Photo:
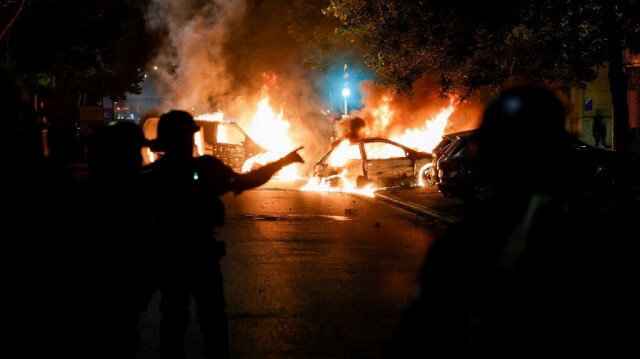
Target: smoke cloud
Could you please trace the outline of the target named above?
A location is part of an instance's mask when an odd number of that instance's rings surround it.
[[[289,1],[211,0],[152,0],[147,13],[147,26],[163,35],[164,43],[150,67],[157,66],[156,75],[158,91],[162,99],[162,112],[171,109],[182,109],[197,115],[221,110],[227,118],[235,120],[246,129],[262,95],[267,94],[273,110],[280,114],[291,124],[290,135],[298,146],[305,146],[301,153],[305,159],[319,158],[327,148],[330,140],[331,129],[321,112],[322,105],[318,95],[316,74],[305,68],[299,58],[302,52],[287,33],[286,11]],[[314,164],[308,159],[307,164],[310,168]]]
[[[363,101],[360,111],[351,111],[358,119],[338,121],[334,130],[321,111],[325,106],[319,94],[323,94],[321,75],[303,66],[303,50],[287,33],[287,10],[292,6],[288,0],[257,1],[253,0],[152,0],[147,11],[147,26],[162,35],[163,43],[149,69],[154,75],[158,92],[162,99],[162,112],[172,109],[185,110],[197,115],[220,111],[247,129],[261,96],[267,93],[271,107],[291,124],[289,134],[296,146],[305,146],[301,153],[306,162],[305,172],[311,169],[316,159],[321,158],[328,148],[333,135],[353,138],[365,136],[391,137],[409,128],[421,126],[441,109],[449,105],[449,99],[439,98],[434,83],[426,79],[417,83],[415,96],[411,99],[394,95],[370,82],[362,82],[361,87]],[[469,102],[458,106],[450,118],[448,132],[477,127],[480,109]],[[394,111],[392,121],[383,130],[374,130],[376,118],[373,112],[386,102]]]
[[[415,93],[411,98],[394,94],[390,90],[377,86],[372,82],[368,81],[361,83],[360,87],[363,97],[361,109],[352,112],[353,117],[342,120],[336,125],[336,132],[339,138],[351,140],[364,137],[396,137],[408,129],[424,127],[426,121],[435,117],[442,109],[454,104],[455,110],[449,117],[445,133],[457,132],[478,127],[484,107],[475,97],[463,102],[459,102],[454,98],[440,97],[437,85],[427,77],[414,84]],[[388,123],[381,123],[381,118],[387,118]],[[388,113],[381,113],[381,109],[388,109]]]

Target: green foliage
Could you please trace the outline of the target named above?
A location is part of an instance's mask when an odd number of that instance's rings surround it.
[[[17,20],[1,47],[10,67],[27,79],[33,92],[42,92],[58,98],[67,94],[84,93],[88,102],[96,102],[105,95],[116,99],[128,92],[138,93],[143,74],[138,70],[144,67],[148,60],[155,42],[146,32],[144,18],[144,1],[62,0],[32,0],[27,2],[23,12]]]
[[[639,45],[640,11],[637,0],[530,1],[497,0],[486,2],[467,0],[424,0],[418,1],[398,0],[378,1],[356,0],[332,0],[325,11],[340,21],[338,32],[341,36],[364,46],[367,53],[366,64],[376,71],[379,83],[393,89],[399,93],[411,94],[413,84],[424,76],[429,76],[439,81],[443,94],[455,94],[465,97],[477,90],[486,87],[494,89],[525,81],[543,82],[557,88],[583,87],[596,76],[598,67],[607,61],[610,41],[620,41],[611,37],[611,27],[615,28],[626,47],[637,50]],[[614,5],[617,10],[615,19],[607,18],[603,8]]]
[[[38,86],[43,87],[50,88],[54,86],[54,78],[51,74],[45,73],[38,73],[36,76]]]
[[[358,44],[354,44],[348,39],[343,38],[336,33],[336,28],[340,25],[339,21],[329,14],[324,13],[323,9],[330,5],[329,0],[293,0],[288,3],[287,14],[287,32],[302,49],[302,63],[308,68],[321,71],[334,70],[346,63],[361,63],[362,50]]]

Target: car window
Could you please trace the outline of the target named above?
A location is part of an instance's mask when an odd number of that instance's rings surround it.
[[[434,153],[440,150],[447,145],[451,143],[451,141],[449,138],[445,137],[432,149],[433,154]]]
[[[375,159],[402,158],[407,157],[404,149],[398,146],[389,143],[383,142],[369,142],[364,144],[366,158],[370,160]]]
[[[464,138],[460,138],[456,140],[456,142],[455,146],[450,146],[453,148],[452,149],[449,154],[449,155],[453,156],[454,154],[459,153],[462,149],[466,147],[467,143],[469,143],[470,142],[466,139]]]
[[[443,150],[443,156],[445,156],[451,154],[459,145],[459,140],[455,140],[450,144]]]
[[[218,123],[217,140],[218,143],[238,145],[242,145],[245,140],[245,136],[240,130],[235,127],[225,123]]]
[[[157,129],[159,121],[159,117],[151,117],[146,119],[143,125],[143,131],[146,139],[148,140],[152,140],[156,139],[157,135]]]
[[[331,152],[327,160],[330,165],[335,166],[343,166],[347,161],[352,160],[361,160],[361,155],[360,148],[359,144],[351,144],[345,141],[335,148]]]

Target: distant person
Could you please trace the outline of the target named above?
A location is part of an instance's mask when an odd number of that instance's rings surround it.
[[[152,143],[153,150],[165,153],[161,158],[143,169],[143,183],[150,196],[145,205],[153,219],[152,228],[156,242],[154,246],[157,252],[161,302],[160,350],[162,358],[182,358],[185,352],[184,347],[185,334],[189,320],[189,307],[191,295],[195,298],[197,320],[203,336],[205,353],[208,357],[225,358],[229,356],[228,345],[228,329],[222,275],[219,262],[225,252],[224,243],[214,239],[214,228],[224,224],[224,206],[219,197],[230,191],[237,194],[265,183],[280,169],[295,162],[304,162],[296,150],[276,161],[245,174],[239,174],[213,156],[194,157],[194,133],[199,129],[190,113],[173,109],[159,118],[157,138]]]
[[[114,121],[105,126],[96,140],[96,147],[89,164],[90,174],[81,192],[79,221],[86,239],[82,245],[83,252],[82,259],[78,261],[83,269],[84,284],[79,284],[78,291],[88,299],[82,304],[91,307],[86,311],[92,313],[92,321],[80,335],[86,336],[87,349],[86,356],[94,358],[136,358],[140,337],[138,321],[157,285],[149,272],[151,265],[148,252],[149,242],[149,223],[145,222],[146,216],[140,216],[145,188],[141,186],[140,173],[142,166],[142,149],[146,143],[141,127],[130,121]]]
[[[604,122],[603,117],[600,113],[599,109],[595,109],[593,117],[592,128],[592,134],[594,139],[594,143],[595,147],[600,147],[604,148],[606,145],[606,127]]]
[[[469,215],[436,240],[425,258],[414,296],[402,314],[392,338],[392,357],[403,358],[445,354],[451,357],[489,354],[517,356],[535,353],[586,353],[594,349],[617,350],[627,349],[634,343],[636,331],[624,325],[627,320],[635,323],[637,299],[629,285],[635,281],[637,272],[630,248],[637,239],[624,231],[621,224],[602,216],[599,208],[574,187],[580,179],[572,167],[569,152],[571,141],[564,128],[566,106],[554,93],[544,87],[522,86],[505,90],[487,108],[474,139],[478,161],[496,187],[494,197],[470,211]],[[545,166],[545,175],[535,170],[541,163]]]

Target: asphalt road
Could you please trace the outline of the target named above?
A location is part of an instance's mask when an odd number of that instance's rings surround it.
[[[415,278],[429,245],[435,237],[430,225],[418,216],[378,199],[348,194],[306,192],[298,191],[299,183],[284,185],[276,181],[258,189],[245,192],[238,196],[228,195],[224,197],[227,213],[227,222],[217,235],[227,243],[227,254],[222,261],[230,331],[230,350],[232,358],[376,358],[380,357],[399,314],[410,298]],[[140,323],[143,333],[138,358],[157,358],[157,339],[160,316],[158,312],[159,293],[156,293]],[[187,359],[201,358],[201,340],[193,314],[186,340],[188,347]]]

